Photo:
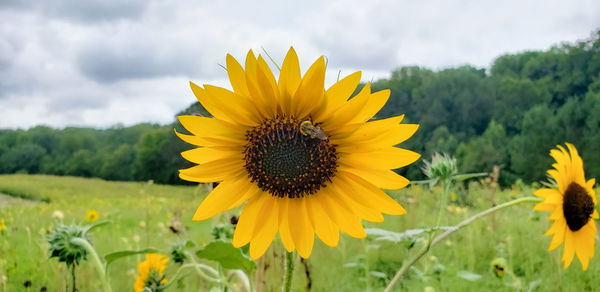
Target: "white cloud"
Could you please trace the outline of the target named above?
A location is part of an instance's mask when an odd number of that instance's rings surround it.
[[[600,26],[600,3],[593,1],[564,2],[558,1],[537,2],[517,1],[494,2],[480,1],[334,1],[307,1],[294,5],[281,1],[177,1],[173,0],[93,1],[60,0],[38,5],[34,2],[7,1],[0,5],[0,97],[0,128],[30,127],[39,124],[61,127],[68,125],[105,127],[119,123],[129,125],[141,122],[167,123],[173,121],[173,115],[195,101],[188,87],[189,79],[199,84],[211,83],[227,87],[226,74],[219,64],[225,64],[225,53],[231,53],[242,63],[248,48],[259,52],[262,46],[280,63],[291,44],[298,50],[304,70],[320,55],[327,55],[329,62],[327,84],[334,82],[340,69],[343,76],[357,70],[363,70],[363,81],[388,76],[391,70],[400,66],[416,64],[433,68],[444,68],[468,63],[480,67],[486,67],[500,54],[531,49],[545,49],[561,41],[573,41],[584,38]]]

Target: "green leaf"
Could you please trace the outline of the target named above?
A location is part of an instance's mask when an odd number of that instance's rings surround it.
[[[97,222],[94,224],[90,225],[85,228],[84,233],[86,233],[98,227],[112,223],[111,221],[108,221],[104,220],[106,221],[101,221]]]
[[[476,281],[480,279],[481,279],[482,276],[478,274],[473,273],[469,271],[463,270],[457,272],[457,276],[466,280],[471,281]]]
[[[187,248],[192,248],[196,246],[196,243],[194,241],[187,239],[189,240],[186,240],[184,245],[186,249]]]
[[[256,266],[255,262],[243,254],[241,250],[233,247],[232,244],[222,241],[215,241],[208,244],[202,249],[198,250],[195,254],[200,258],[216,261],[225,269],[242,269],[249,271],[255,268]]]
[[[373,276],[379,278],[386,279],[387,277],[387,275],[385,273],[377,271],[372,271],[368,272]]]
[[[157,249],[151,248],[144,248],[146,249],[138,250],[128,250],[118,251],[107,254],[104,258],[106,262],[107,266],[114,261],[121,258],[134,255],[140,254],[153,253],[157,253],[158,251]]]
[[[408,229],[403,232],[395,232],[387,230],[376,228],[364,228],[368,236],[372,236],[375,240],[380,241],[389,241],[395,243],[401,243],[406,245],[410,247],[415,243],[415,237],[426,234],[434,230],[433,228],[413,229]],[[454,226],[442,226],[437,229],[440,230],[454,230],[457,228]]]

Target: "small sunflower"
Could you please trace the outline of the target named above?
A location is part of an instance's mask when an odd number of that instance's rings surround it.
[[[95,222],[97,221],[99,217],[99,213],[95,210],[88,210],[86,213],[86,220],[89,222]]]
[[[340,230],[356,238],[362,238],[366,235],[360,219],[378,223],[384,220],[382,213],[398,215],[406,213],[405,209],[380,189],[403,189],[410,181],[391,170],[413,163],[421,156],[417,153],[394,146],[406,140],[414,134],[419,125],[401,123],[403,115],[374,121],[369,121],[385,104],[390,94],[389,90],[372,92],[368,82],[356,96],[350,98],[359,84],[362,73],[356,72],[342,79],[328,89],[324,88],[326,62],[322,56],[301,76],[298,58],[292,47],[285,57],[277,81],[262,56],[256,57],[251,50],[247,55],[245,69],[229,54],[226,59],[227,71],[234,92],[207,84],[202,88],[191,82],[191,89],[201,103],[215,118],[190,115],[179,117],[180,122],[192,135],[177,134],[182,140],[200,147],[181,153],[184,158],[198,165],[180,171],[180,178],[196,182],[208,182],[223,181],[202,202],[193,216],[193,220],[203,220],[247,202],[242,211],[234,233],[233,246],[240,247],[250,243],[250,255],[254,260],[262,256],[278,232],[285,247],[289,252],[296,250],[305,259],[312,253],[315,233],[325,244],[333,247],[338,244]]]
[[[595,209],[597,201],[594,189],[595,179],[585,180],[583,162],[576,149],[572,144],[566,143],[568,150],[558,144],[558,149],[552,149],[549,154],[557,161],[553,165],[553,169],[548,170],[548,173],[557,184],[559,189],[542,188],[533,193],[544,200],[533,208],[539,211],[552,211],[549,220],[555,221],[545,235],[548,236],[553,235],[549,250],[554,250],[564,242],[562,261],[566,270],[576,254],[584,271],[588,268],[589,261],[594,255],[595,238],[597,231],[594,219],[599,219],[598,213]]]
[[[163,273],[169,260],[165,255],[159,254],[146,254],[146,259],[138,264],[138,275],[136,278],[134,285],[134,292],[142,292],[146,288],[153,292],[163,291],[164,285],[167,281]]]
[[[5,229],[6,229],[5,221],[3,217],[1,220],[0,218],[0,232],[1,232]]]

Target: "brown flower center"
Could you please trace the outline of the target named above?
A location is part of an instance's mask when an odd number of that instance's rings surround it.
[[[563,196],[563,212],[568,226],[571,231],[577,231],[587,224],[594,210],[594,203],[591,197],[588,193],[585,188],[576,183],[572,182],[567,188]]]
[[[246,138],[248,142],[244,151],[245,157],[245,167],[252,182],[256,182],[263,191],[267,191],[275,196],[294,198],[315,193],[329,182],[337,170],[337,155],[335,147],[324,135],[312,135],[300,129],[302,122],[294,117],[287,115],[281,115],[272,119],[268,119],[246,133]],[[315,131],[323,132],[315,127]]]

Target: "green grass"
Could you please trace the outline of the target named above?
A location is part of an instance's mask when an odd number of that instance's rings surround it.
[[[214,225],[228,222],[231,215],[239,213],[238,209],[202,222],[191,222],[191,216],[206,193],[205,187],[171,186],[125,182],[109,182],[97,179],[28,175],[0,175],[0,192],[43,202],[32,203],[22,200],[0,200],[0,217],[6,220],[7,229],[0,233],[0,291],[24,291],[24,281],[32,280],[32,291],[39,291],[43,285],[50,291],[65,291],[65,285],[70,285],[70,276],[64,265],[49,257],[44,236],[55,223],[52,215],[56,210],[64,213],[64,223],[85,222],[86,210],[98,210],[101,220],[109,220],[113,223],[99,228],[91,232],[91,240],[101,255],[117,250],[155,247],[167,253],[170,246],[179,240],[189,238],[202,245],[212,240],[211,231]],[[560,260],[562,249],[547,252],[550,238],[542,236],[550,225],[546,214],[532,211],[532,203],[509,208],[478,221],[455,233],[438,245],[418,263],[396,287],[395,291],[423,291],[426,286],[434,287],[436,291],[515,291],[506,285],[515,281],[509,275],[500,280],[491,272],[490,263],[494,258],[503,257],[508,261],[525,292],[530,282],[539,281],[539,286],[533,291],[591,291],[600,286],[600,265],[597,257],[591,260],[589,270],[584,273],[576,259],[568,270],[563,270]],[[417,242],[411,250],[402,245],[368,239],[358,239],[342,236],[339,247],[329,248],[316,239],[313,253],[307,262],[312,280],[312,291],[381,291],[406,259],[421,249],[422,242]],[[439,190],[430,191],[417,185],[390,194],[409,211],[405,216],[385,216],[385,222],[380,224],[364,223],[368,227],[375,227],[401,232],[407,229],[430,227],[436,223],[439,200]],[[443,220],[443,225],[453,225],[478,212],[490,207],[489,188],[472,182],[469,189],[455,189],[458,199],[452,203]],[[284,255],[280,242],[277,238],[265,257],[265,291],[279,291],[283,276],[281,266]],[[113,291],[131,291],[140,257],[133,256],[116,262],[110,272]],[[101,284],[89,262],[84,262],[78,270],[78,288],[82,291],[101,291]],[[524,190],[508,189],[495,194],[495,202],[505,202],[519,196],[530,195],[532,190],[526,186]],[[173,234],[168,228],[170,217],[180,212],[186,231],[184,236]],[[294,291],[303,291],[306,284],[305,268],[297,262],[294,280]],[[456,275],[463,270],[482,275],[478,281],[468,281]],[[183,282],[189,290],[197,284],[193,275]],[[176,267],[171,261],[167,270],[167,278],[175,272]],[[2,284],[2,275],[8,279]]]

